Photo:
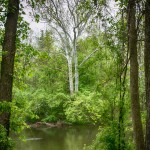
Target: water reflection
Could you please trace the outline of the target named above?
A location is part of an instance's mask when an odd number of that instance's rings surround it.
[[[25,130],[23,134],[24,134],[27,139],[26,142],[18,141],[16,145],[16,150],[82,150],[85,143],[86,144],[88,145],[91,144],[93,139],[94,139],[97,132],[98,127],[92,126],[72,126],[74,127],[58,128],[47,128],[33,129],[29,129]]]

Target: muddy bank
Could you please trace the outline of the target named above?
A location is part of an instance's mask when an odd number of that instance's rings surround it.
[[[30,127],[35,128],[45,127],[52,128],[57,127],[57,128],[69,126],[71,124],[67,124],[63,122],[50,123],[42,122],[37,122],[33,124],[29,124]]]

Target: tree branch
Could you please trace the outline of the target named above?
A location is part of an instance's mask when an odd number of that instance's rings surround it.
[[[96,49],[89,55],[79,64],[79,67],[81,67],[83,63],[85,63],[93,54],[99,50],[98,48]]]

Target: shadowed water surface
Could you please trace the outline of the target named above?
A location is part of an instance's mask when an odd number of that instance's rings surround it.
[[[26,142],[18,141],[17,142],[16,146],[16,150],[82,150],[84,146],[84,144],[89,145],[91,144],[95,137],[98,130],[98,127],[94,126],[71,126],[73,127],[57,128],[46,128],[28,129],[23,132],[25,133],[23,133],[26,138]]]

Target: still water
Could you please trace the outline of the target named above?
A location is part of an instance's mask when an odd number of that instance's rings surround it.
[[[89,145],[91,144],[95,137],[97,132],[98,132],[98,127],[92,126],[70,126],[72,127],[58,128],[46,128],[28,129],[23,132],[25,133],[23,133],[26,138],[26,142],[21,141],[17,141],[16,148],[16,150],[83,150],[84,144]]]

